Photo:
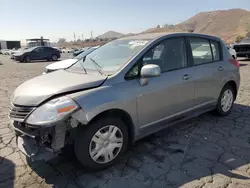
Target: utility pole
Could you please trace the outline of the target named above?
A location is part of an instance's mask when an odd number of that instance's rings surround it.
[[[74,31],[74,43],[76,40],[76,36]]]
[[[84,40],[84,36],[82,32],[82,42]]]
[[[91,30],[91,39],[93,39],[93,34]]]

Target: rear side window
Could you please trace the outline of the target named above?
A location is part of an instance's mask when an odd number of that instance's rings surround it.
[[[193,61],[194,65],[198,65],[208,63],[213,62],[213,56],[210,45],[209,40],[198,38],[190,38],[189,40],[191,48],[193,59]]]
[[[218,61],[221,60],[220,53],[220,43],[216,41],[211,41],[211,46],[213,54],[214,61]]]

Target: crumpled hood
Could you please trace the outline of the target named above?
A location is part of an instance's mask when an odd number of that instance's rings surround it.
[[[78,61],[78,59],[66,59],[68,60],[64,60],[53,63],[47,66],[46,65],[46,69],[55,70],[68,68],[69,67]]]
[[[17,87],[13,94],[11,98],[11,102],[16,105],[33,106],[37,106],[45,100],[55,95],[67,92],[90,88],[99,86],[103,84],[107,77],[103,75],[101,75],[97,72],[92,72],[87,74],[81,73],[70,72],[63,70],[58,70],[60,71],[53,72],[49,74],[39,76],[31,79],[23,83]]]

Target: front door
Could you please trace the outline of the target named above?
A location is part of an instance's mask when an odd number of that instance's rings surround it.
[[[143,59],[143,65],[148,64],[156,64],[160,66],[161,70],[161,77],[149,78],[148,80],[148,84],[144,86],[139,86],[141,91],[137,98],[139,124],[141,128],[149,127],[149,126],[159,122],[162,122],[175,114],[180,113],[194,106],[194,85],[192,77],[193,73],[194,75],[193,69],[188,66],[188,63],[185,42],[184,38],[179,37],[177,38],[171,38],[163,41],[154,47],[146,53]]]
[[[30,56],[31,60],[39,60],[44,59],[43,55],[44,56],[43,48],[42,47],[38,47],[36,48],[32,51]]]

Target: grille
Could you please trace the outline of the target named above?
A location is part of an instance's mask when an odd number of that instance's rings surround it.
[[[28,114],[36,108],[34,107],[25,106],[21,106],[13,105],[12,103],[9,116],[11,119],[20,121],[24,121],[24,119],[28,116],[26,115],[30,115]]]

